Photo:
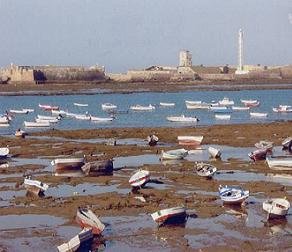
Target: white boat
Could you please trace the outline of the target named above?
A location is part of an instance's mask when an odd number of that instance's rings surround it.
[[[247,107],[255,107],[260,105],[260,102],[258,100],[254,99],[241,99],[241,102]]]
[[[221,120],[230,120],[231,116],[230,114],[215,114],[215,118]]]
[[[215,113],[231,113],[232,111],[229,107],[223,106],[213,106],[209,107],[209,110]]]
[[[75,221],[82,227],[80,228],[85,228],[92,229],[92,233],[95,235],[101,235],[101,234],[105,228],[105,226],[91,210],[87,208],[80,208],[80,206],[77,210]]]
[[[150,172],[146,170],[141,170],[135,171],[135,173],[130,177],[129,182],[132,187],[143,187],[148,181],[149,183],[150,177]]]
[[[292,170],[292,157],[290,156],[286,156],[288,157],[267,157],[266,159],[267,165],[268,163],[269,168],[277,170]]]
[[[73,117],[76,119],[81,120],[91,120],[91,116],[86,114],[77,114]]]
[[[185,223],[187,219],[187,216],[185,207],[172,207],[174,208],[169,208],[161,210],[158,211],[151,214],[151,216],[156,223],[160,226],[170,224],[178,224]]]
[[[40,122],[36,122],[24,121],[24,126],[27,127],[50,127],[50,123],[48,121]]]
[[[58,251],[61,252],[73,252],[78,251],[78,248],[83,244],[88,243],[88,245],[86,249],[82,250],[83,251],[90,251],[91,247],[91,244],[93,237],[92,229],[83,229],[82,231],[67,242],[57,247]]]
[[[59,110],[59,107],[58,106],[43,104],[39,104],[39,107],[45,110]]]
[[[188,123],[197,122],[200,120],[196,117],[187,117],[183,115],[179,116],[169,116],[166,118],[168,121],[175,122]]]
[[[178,139],[179,145],[200,145],[203,139],[203,136],[178,136],[177,139]]]
[[[88,105],[89,104],[77,103],[72,103],[76,106],[81,107],[87,107]]]
[[[56,119],[44,119],[36,118],[35,121],[39,123],[46,122],[52,123],[56,123],[60,120]]]
[[[187,110],[188,109],[209,109],[210,105],[211,104],[206,103],[190,104],[186,103]]]
[[[289,105],[280,105],[276,108],[273,107],[273,111],[275,112],[279,112],[277,113],[282,112],[286,113],[288,112],[292,112],[292,107]]]
[[[100,117],[90,116],[90,120],[96,122],[106,122],[113,121],[114,118],[112,117]]]
[[[9,148],[5,147],[1,147],[3,148],[0,148],[0,158],[6,158],[9,153]]]
[[[198,101],[197,99],[197,101],[185,100],[185,104],[188,105],[197,105],[202,103],[202,101]]]
[[[9,122],[9,118],[8,120],[7,116],[0,116],[0,124],[8,124]]]
[[[268,113],[253,112],[250,112],[250,116],[252,117],[256,117],[263,118],[267,117]]]
[[[67,115],[68,112],[67,112],[63,110],[53,110],[51,111],[52,115],[60,116],[60,115],[64,116],[62,115]]]
[[[20,109],[22,110],[10,109],[9,112],[15,114],[28,114],[28,111],[26,110]]]
[[[139,111],[150,111],[155,110],[155,106],[154,106],[150,104],[148,106],[144,106],[140,105],[130,106],[131,111],[132,110]]]
[[[246,111],[250,109],[250,107],[235,106],[232,106],[232,110],[237,111]]]
[[[282,141],[283,150],[284,149],[291,149],[292,145],[292,137],[288,137],[286,138]]]
[[[18,137],[25,138],[26,134],[27,136],[26,132],[20,129],[18,129],[17,131],[16,129],[15,136]]]
[[[218,101],[219,105],[222,106],[230,106],[234,105],[234,101],[229,99],[230,98],[224,97],[222,100]]]
[[[284,198],[275,198],[273,199],[269,199],[263,202],[263,210],[267,212],[268,214],[268,219],[278,218],[282,218],[286,216],[289,210],[290,206],[290,205],[289,201]]]
[[[219,195],[223,203],[230,204],[242,204],[249,196],[249,192],[248,190],[244,190],[240,187],[234,186],[224,186],[220,185],[219,188]]]
[[[161,159],[182,159],[188,155],[188,151],[184,149],[174,149],[176,150],[163,151],[162,149],[161,154]]]
[[[21,110],[27,111],[29,113],[34,112],[34,109],[28,108],[24,108]]]
[[[25,178],[24,181],[24,187],[30,192],[37,196],[42,196],[44,193],[49,187],[47,184],[43,183],[42,182],[37,180],[33,180],[30,178]]]
[[[175,105],[175,103],[171,103],[161,102],[158,104],[163,107],[174,107]]]
[[[210,146],[209,148],[208,146],[208,151],[211,157],[216,158],[220,158],[221,154],[221,151],[220,150]]]
[[[216,167],[210,164],[205,163],[201,162],[197,162],[195,165],[195,168],[198,175],[203,177],[210,178],[216,173],[217,169]]]
[[[147,141],[150,146],[155,146],[159,140],[159,139],[156,135],[152,134],[148,136],[147,137]]]
[[[267,149],[268,151],[272,151],[273,147],[273,142],[262,140],[260,141],[256,143],[255,142],[255,147],[258,149]]]
[[[37,115],[37,118],[41,120],[52,120],[59,119],[58,116],[49,116],[41,115]]]
[[[104,110],[113,110],[117,109],[117,105],[116,105],[109,103],[105,103],[101,105],[103,111]]]

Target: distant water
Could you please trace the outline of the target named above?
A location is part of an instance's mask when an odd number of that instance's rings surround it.
[[[67,110],[74,113],[85,113],[86,111],[94,116],[108,116],[108,114],[101,109],[101,104],[109,102],[117,105],[119,111],[129,111],[128,113],[116,115],[116,119],[112,122],[108,123],[95,123],[88,121],[82,121],[74,119],[62,119],[59,123],[52,126],[57,129],[87,129],[100,128],[123,127],[160,127],[164,126],[177,127],[192,125],[194,124],[173,123],[166,120],[167,115],[178,116],[182,114],[189,116],[197,116],[200,120],[195,126],[211,125],[218,124],[227,124],[250,123],[280,121],[292,120],[292,113],[276,113],[272,111],[272,107],[276,107],[280,104],[292,105],[292,90],[254,90],[232,91],[193,91],[170,93],[157,93],[153,92],[122,94],[105,94],[83,95],[49,96],[0,96],[0,100],[1,112],[11,109],[34,108],[36,112],[25,115],[16,115],[8,128],[0,128],[0,134],[9,134],[14,133],[17,128],[23,128],[23,121],[33,121],[37,114],[50,115],[50,113],[41,110],[37,104],[50,104],[60,106],[60,109]],[[240,99],[258,99],[261,103],[260,107],[252,108],[251,111],[268,113],[267,119],[254,119],[250,118],[249,111],[233,112],[229,121],[216,119],[213,112],[206,110],[187,110],[185,104],[185,100],[199,100],[207,102],[222,100],[224,96],[234,100],[236,106],[242,106]],[[145,105],[151,104],[157,106],[153,112],[136,112],[129,110],[129,106],[138,104]],[[159,106],[159,102],[176,102],[175,107],[164,108]],[[73,105],[74,102],[79,103],[88,103],[89,107],[78,107]]]

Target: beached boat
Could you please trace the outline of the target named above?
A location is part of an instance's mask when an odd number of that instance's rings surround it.
[[[114,120],[114,117],[100,117],[90,116],[90,120],[94,122],[109,122]]]
[[[224,97],[222,100],[218,101],[219,105],[222,106],[230,106],[234,105],[234,101],[229,99],[228,97]]]
[[[224,120],[230,120],[231,116],[230,114],[215,114],[215,119]]]
[[[253,112],[250,112],[250,116],[253,117],[262,118],[266,118],[268,114],[268,113]]]
[[[274,107],[271,109],[275,112],[281,113],[281,112],[285,113],[292,112],[292,106],[288,105],[280,105],[276,108]]]
[[[258,149],[265,149],[269,152],[272,152],[273,146],[273,142],[261,140],[262,141],[260,141],[256,143],[255,142],[255,147]]]
[[[93,238],[93,236],[92,229],[83,229],[83,230],[67,242],[57,247],[58,251],[61,252],[72,252],[79,251],[79,248],[81,249],[80,251],[90,251],[91,249],[91,245]]]
[[[282,141],[282,145],[283,149],[289,149],[291,152],[292,148],[292,137],[288,137],[286,138]]]
[[[209,110],[215,113],[232,113],[232,111],[229,107],[223,106],[211,106],[210,108],[209,106]]]
[[[18,137],[25,138],[25,137],[27,133],[24,131],[20,129],[18,129],[17,131],[16,129],[15,136]]]
[[[285,157],[281,156],[283,157],[272,157],[266,158],[266,161],[269,167],[269,168],[277,170],[292,170],[292,157],[290,156]]]
[[[235,106],[232,106],[232,110],[235,111],[246,111],[250,109],[250,107]]]
[[[9,112],[13,114],[28,114],[29,112],[28,111],[23,109],[19,110],[14,109],[10,109]]]
[[[196,117],[187,117],[183,115],[179,116],[168,116],[166,119],[169,121],[174,122],[189,123],[197,122],[200,120]]]
[[[81,166],[81,169],[86,176],[97,176],[112,175],[113,173],[113,162],[110,158],[109,160],[99,160],[85,163],[85,164]]]
[[[58,158],[52,161],[51,163],[54,167],[54,171],[57,173],[69,171],[72,171],[81,170],[81,168],[84,164],[85,162],[85,158],[83,157],[70,157],[68,158]]]
[[[179,145],[200,145],[202,143],[203,137],[204,136],[178,136],[177,138]]]
[[[148,136],[147,137],[147,141],[150,146],[155,146],[159,140],[159,139],[156,135],[152,134]]]
[[[174,107],[175,105],[175,103],[171,103],[161,102],[158,104],[163,107]]]
[[[249,196],[249,192],[248,190],[244,190],[240,187],[236,186],[224,186],[220,185],[219,188],[219,195],[223,203],[230,204],[242,204]]]
[[[9,153],[9,148],[5,147],[1,147],[3,148],[0,148],[0,159],[6,158]]]
[[[210,164],[205,163],[201,162],[196,162],[195,167],[196,171],[198,175],[203,177],[210,178],[216,173],[217,169],[216,167]]]
[[[134,174],[130,177],[129,182],[132,187],[143,187],[148,181],[149,183],[150,177],[150,173],[149,171],[140,169],[140,170],[134,172]]]
[[[101,234],[105,228],[105,226],[99,219],[90,209],[78,207],[75,220],[81,227],[81,228],[85,228],[92,229],[92,233],[95,235],[101,235]]]
[[[39,196],[43,196],[45,191],[50,187],[46,184],[40,181],[31,179],[32,178],[28,177],[24,179],[24,186],[27,190],[29,192],[33,194],[34,195]]]
[[[269,199],[263,202],[263,210],[267,212],[268,214],[268,218],[266,219],[282,218],[286,216],[289,210],[290,206],[290,205],[289,201],[284,198],[275,198],[273,199]]]
[[[182,159],[188,155],[188,151],[184,149],[174,149],[176,150],[163,151],[162,149],[161,154],[161,159]]]
[[[159,226],[171,224],[173,225],[176,224],[181,224],[186,222],[187,218],[186,210],[185,207],[172,207],[174,208],[169,208],[160,210],[151,214],[151,216],[153,219]]]
[[[46,110],[59,110],[59,106],[50,105],[44,104],[39,104],[39,108]]]
[[[214,158],[220,158],[221,156],[221,152],[220,150],[210,146],[209,148],[208,146],[208,151],[211,157]]]
[[[265,160],[267,155],[268,149],[257,149],[257,150],[250,152],[248,155],[250,158],[251,159],[254,161],[261,160]]]
[[[81,107],[88,107],[88,104],[78,103],[74,102],[73,104],[76,106]]]
[[[115,105],[111,103],[105,103],[101,105],[103,111],[104,110],[116,110],[117,109],[117,105]]]
[[[155,110],[155,106],[154,106],[150,104],[147,106],[138,105],[130,106],[131,111],[132,110],[137,111],[150,111]]]
[[[32,128],[37,127],[50,127],[50,123],[47,121],[40,122],[36,122],[24,121],[24,126],[27,127],[34,127]]]

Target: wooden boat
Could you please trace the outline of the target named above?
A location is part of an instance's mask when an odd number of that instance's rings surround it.
[[[255,144],[255,147],[258,149],[267,149],[268,152],[271,152],[273,148],[273,142],[271,142],[262,140],[258,142]]]
[[[250,112],[250,116],[253,117],[263,118],[267,117],[268,113],[253,112]]]
[[[197,174],[200,176],[208,178],[210,178],[216,173],[217,169],[216,167],[210,164],[205,163],[201,162],[196,162],[195,166]]]
[[[90,116],[90,120],[96,122],[108,122],[113,121],[114,117],[100,117]]]
[[[221,120],[230,120],[231,116],[230,114],[215,114],[215,118]]]
[[[149,171],[140,169],[140,170],[134,172],[134,174],[130,177],[129,182],[132,187],[143,187],[148,181],[149,183],[150,177],[150,173]]]
[[[289,210],[290,206],[290,205],[289,201],[284,198],[276,198],[272,199],[269,199],[263,202],[263,210],[267,212],[268,214],[268,218],[266,219],[281,218],[282,218],[286,216]]]
[[[101,235],[101,234],[105,228],[105,226],[91,210],[87,208],[82,208],[78,207],[75,220],[81,227],[81,228],[85,228],[92,229],[92,233],[95,235]]]
[[[24,121],[24,126],[27,127],[50,127],[50,123],[48,121],[40,122],[34,122]]]
[[[179,145],[200,145],[203,139],[203,136],[178,136],[177,139],[178,139]]]
[[[51,105],[43,104],[39,104],[39,107],[45,110],[59,110],[59,108],[60,107]]]
[[[241,188],[242,187],[232,186],[224,186],[220,185],[219,188],[219,195],[223,203],[230,204],[242,204],[249,196],[249,192],[247,189],[246,191]]]
[[[288,105],[279,105],[279,106],[278,108],[274,108],[273,106],[272,110],[275,112],[281,113],[282,112],[286,113],[288,112],[292,112],[292,106]]]
[[[28,111],[23,109],[19,110],[14,109],[10,109],[9,112],[13,114],[28,114]]]
[[[9,153],[9,148],[5,147],[1,147],[3,148],[0,148],[0,159],[6,158]]]
[[[50,187],[47,184],[43,183],[40,181],[36,180],[32,180],[32,179],[28,177],[24,179],[24,186],[27,190],[29,192],[37,196],[43,196],[45,191]]]
[[[291,150],[292,144],[292,137],[288,137],[282,141],[282,145],[283,149],[289,149],[290,148]]]
[[[187,117],[183,115],[179,116],[168,116],[166,119],[169,121],[174,122],[189,123],[197,122],[200,120],[196,117]]]
[[[85,175],[90,176],[95,176],[112,175],[113,173],[113,164],[112,160],[97,160],[99,161],[88,162],[81,166],[81,169]]]
[[[155,106],[154,106],[150,104],[148,106],[144,106],[140,105],[130,106],[131,111],[132,110],[139,111],[150,111],[155,110]]]
[[[165,153],[162,149],[161,154],[161,159],[182,159],[188,155],[188,151],[184,149],[175,149],[177,150],[173,150],[165,151]]]
[[[187,218],[186,210],[185,207],[172,207],[174,208],[169,208],[160,210],[151,214],[151,216],[153,219],[159,226],[171,224],[181,224],[186,222]]]
[[[235,111],[246,111],[250,109],[250,107],[246,107],[236,106],[232,106],[232,110]]]
[[[57,247],[58,251],[61,252],[74,252],[79,250],[80,249],[80,251],[90,251],[91,245],[93,238],[93,236],[92,229],[83,229],[80,233],[75,236],[66,243],[63,244]],[[83,248],[82,250],[81,248],[82,246]]]
[[[81,168],[84,164],[85,162],[85,158],[83,157],[71,157],[69,158],[58,158],[52,161],[51,163],[54,167],[55,172],[58,173],[62,172],[71,171],[81,170]]]
[[[292,157],[288,156],[286,157],[274,157],[266,158],[266,161],[269,167],[269,168],[277,170],[292,170]]]
[[[150,146],[155,146],[159,140],[159,139],[156,135],[152,134],[147,137],[147,141]]]
[[[254,161],[261,160],[265,160],[267,155],[268,149],[257,149],[257,150],[250,152],[248,155],[250,158],[251,159]]]
[[[220,150],[210,146],[209,148],[208,146],[208,151],[211,157],[214,158],[220,158],[221,156],[221,152]]]
[[[234,105],[234,101],[229,99],[228,97],[224,97],[222,100],[218,101],[219,105],[222,106],[230,106]]]
[[[117,108],[117,106],[113,104],[109,103],[105,103],[101,105],[103,111],[104,110],[116,110]]]
[[[25,138],[26,134],[26,132],[20,129],[19,129],[15,132],[15,136],[18,137]]]
[[[174,107],[175,105],[175,103],[171,103],[161,102],[158,104],[163,107]]]
[[[77,103],[74,102],[73,104],[76,106],[81,107],[87,107],[88,105],[89,104]]]
[[[231,113],[232,111],[229,107],[223,106],[212,106],[208,109],[211,109],[209,110],[215,113]]]

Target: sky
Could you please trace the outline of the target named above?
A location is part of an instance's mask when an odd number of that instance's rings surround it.
[[[286,0],[115,0],[0,0],[0,67],[4,67],[12,63],[19,65],[78,65],[91,66],[97,64],[105,66],[107,72],[125,72],[130,69],[142,69],[154,65],[178,66],[179,50],[186,49],[192,53],[194,65],[237,65],[238,31],[241,27],[244,32],[244,64],[281,65],[292,64],[292,0]]]

